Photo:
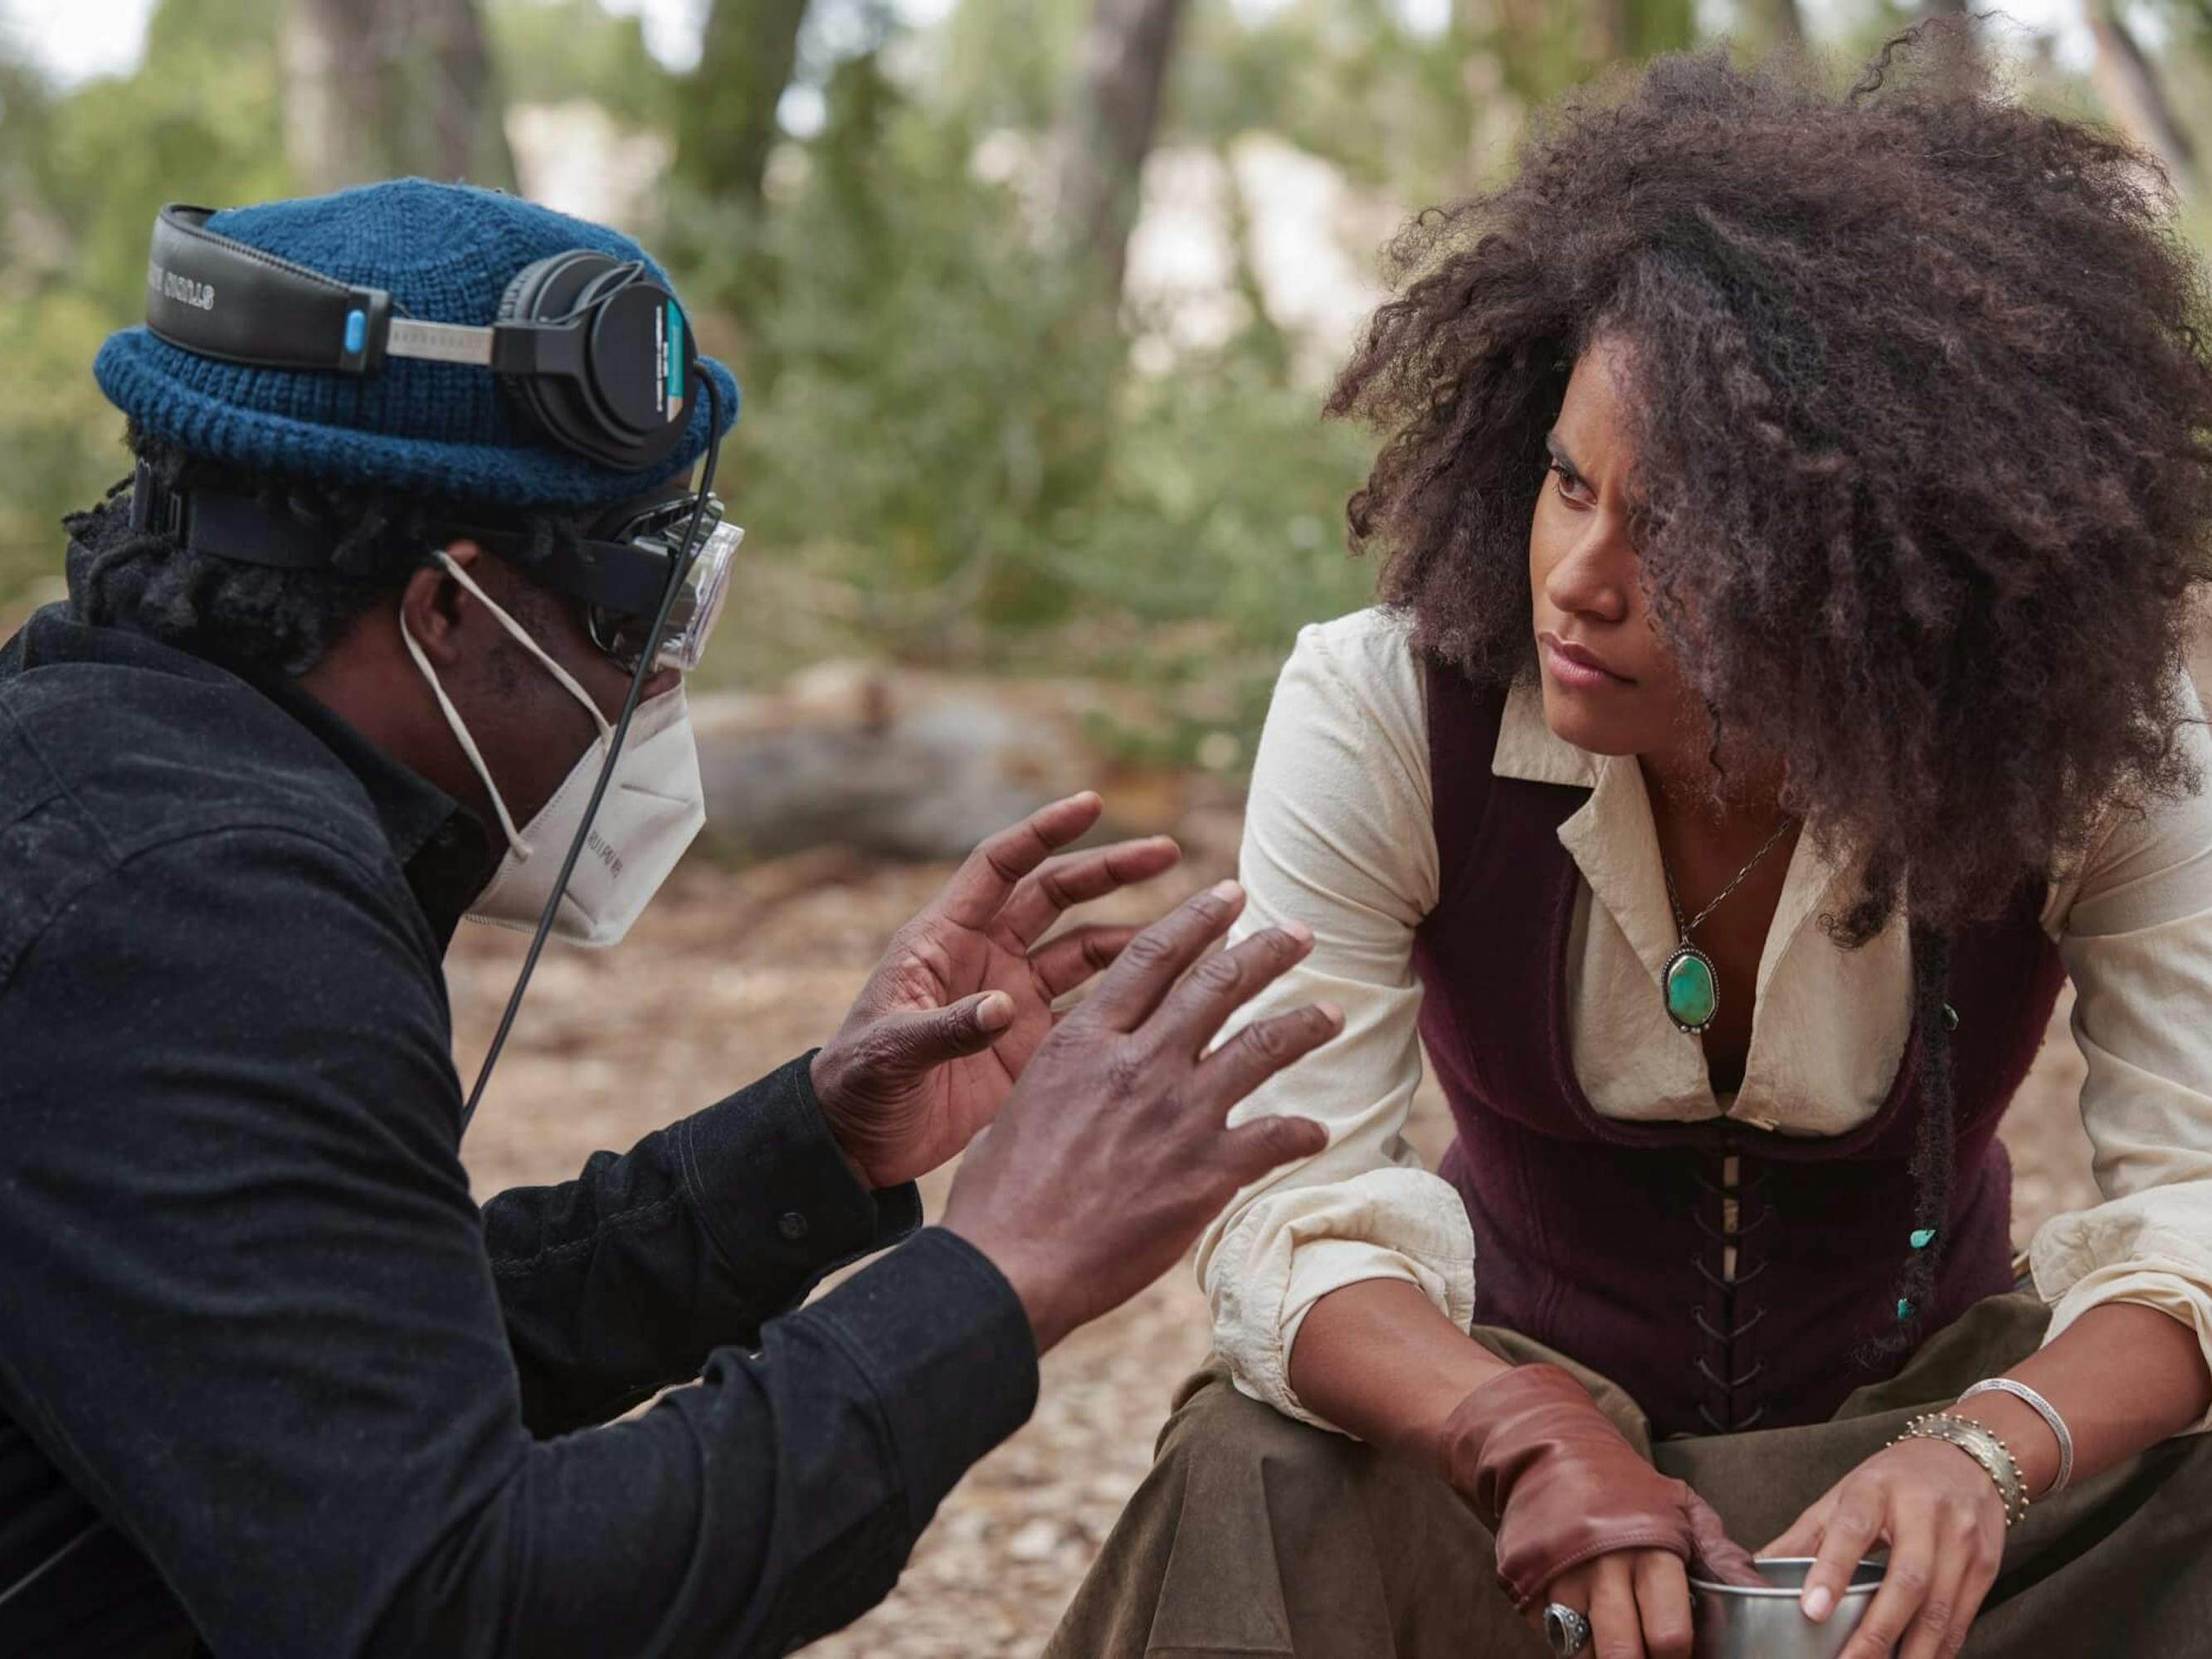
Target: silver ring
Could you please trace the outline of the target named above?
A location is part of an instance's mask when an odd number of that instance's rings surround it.
[[[1561,1657],[1578,1654],[1589,1644],[1591,1638],[1591,1626],[1583,1613],[1563,1604],[1555,1602],[1547,1605],[1543,1611],[1544,1632],[1552,1653]]]

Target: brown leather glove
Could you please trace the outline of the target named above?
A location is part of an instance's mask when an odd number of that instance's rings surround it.
[[[1571,1375],[1558,1365],[1520,1365],[1475,1390],[1451,1413],[1443,1431],[1443,1467],[1447,1480],[1496,1534],[1498,1579],[1517,1611],[1526,1614],[1561,1574],[1597,1556],[1625,1549],[1662,1549],[1675,1555],[1700,1576],[1734,1584],[1765,1585],[1748,1553],[1729,1539],[1716,1512],[1684,1482],[1663,1476],[1634,1450]]]

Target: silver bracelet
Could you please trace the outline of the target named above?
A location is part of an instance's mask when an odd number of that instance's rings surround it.
[[[2067,1487],[2073,1469],[2074,1449],[2071,1435],[2063,1418],[2042,1395],[2029,1386],[2011,1378],[1999,1376],[1975,1383],[1959,1396],[1959,1404],[1978,1393],[2002,1392],[2022,1401],[2038,1413],[2056,1437],[2059,1450],[2059,1465],[2056,1480],[2044,1496],[2054,1495]]]
[[[1982,1423],[1960,1416],[1941,1412],[1926,1413],[1911,1419],[1890,1445],[1915,1437],[1942,1441],[1966,1453],[1984,1468],[1996,1487],[2005,1515],[2008,1530],[2026,1515],[2031,1504],[2015,1458],[2001,1437]]]

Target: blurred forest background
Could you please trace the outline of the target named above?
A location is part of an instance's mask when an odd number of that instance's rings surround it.
[[[1243,770],[1273,677],[1297,626],[1364,604],[1373,573],[1344,556],[1341,513],[1372,440],[1316,418],[1323,387],[1379,294],[1376,250],[1411,212],[1498,175],[1532,107],[1585,78],[1668,49],[1725,40],[1747,56],[1807,44],[1839,78],[1917,11],[1884,0],[0,0],[0,631],[60,588],[60,520],[124,473],[119,424],[88,374],[101,337],[138,319],[151,216],[164,199],[222,205],[405,173],[498,184],[637,233],[674,268],[708,347],[735,366],[747,397],[718,485],[749,531],[738,592],[695,702],[715,858],[689,860],[623,951],[548,955],[467,1149],[477,1191],[555,1180],[822,1041],[884,945],[973,839],[1066,788],[1103,787],[1119,830],[1176,833],[1183,868],[1108,908],[1133,921],[1237,867]],[[1171,1389],[1209,1346],[1205,1304],[1188,1272],[1173,1273],[1048,1355],[1037,1416],[956,1489],[885,1606],[813,1650],[826,1659],[1034,1655],[1146,1468]],[[1977,45],[2039,103],[2122,126],[2165,162],[2200,234],[2212,105],[2212,0],[2023,0],[1977,24]],[[2004,1125],[2015,1169],[2014,1236],[2095,1198],[2075,1103],[2081,1073],[2062,1003],[2041,1058]],[[516,970],[520,939],[467,928],[448,959],[461,1075],[471,1076]],[[1438,1096],[1425,1087],[1407,1135],[1431,1159],[1449,1133]],[[101,73],[70,70],[63,39],[98,48]]]
[[[1372,572],[1345,558],[1340,515],[1371,440],[1316,420],[1321,388],[1377,296],[1376,250],[1408,213],[1497,175],[1530,107],[1607,67],[1723,38],[1748,56],[1808,40],[1838,75],[1916,10],[1884,0],[696,0],[656,57],[643,21],[592,0],[154,0],[135,69],[70,81],[55,78],[40,46],[65,0],[7,0],[0,64],[0,623],[58,588],[59,518],[121,474],[118,424],[88,373],[103,333],[139,318],[146,235],[161,201],[227,204],[407,173],[501,185],[635,232],[674,267],[708,347],[734,364],[747,398],[720,487],[750,533],[741,608],[708,670],[724,685],[764,686],[823,656],[992,675],[1085,675],[1143,694],[1108,722],[1116,750],[1235,775],[1294,627],[1362,604]],[[2191,198],[2212,125],[2212,0],[2026,0],[1979,26],[2027,96],[2120,125],[2160,156]],[[143,5],[66,0],[74,27],[106,5],[134,30]]]

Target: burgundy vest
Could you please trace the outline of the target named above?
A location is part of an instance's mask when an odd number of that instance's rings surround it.
[[[1413,960],[1425,991],[1419,1028],[1457,1127],[1441,1170],[1463,1195],[1475,1237],[1476,1322],[1506,1326],[1546,1343],[1621,1383],[1644,1407],[1657,1435],[1724,1431],[1825,1420],[1853,1389],[1894,1372],[1854,1358],[1865,1338],[1894,1326],[1894,1285],[1909,1249],[1915,1187],[1908,1166],[1920,1104],[1917,1021],[1887,1099],[1866,1125],[1837,1137],[1786,1136],[1734,1121],[1641,1124],[1600,1116],[1573,1076],[1567,1039],[1566,952],[1580,873],[1556,833],[1589,792],[1491,774],[1504,702],[1449,669],[1427,671],[1434,824],[1440,860],[1439,902],[1418,931]],[[1979,1298],[2010,1289],[2010,1164],[1994,1132],[2040,1043],[2063,969],[2039,921],[2043,884],[2026,884],[2002,919],[1954,937],[1950,973],[1956,1133],[1954,1197],[1942,1234],[1937,1292],[1918,1329],[1937,1329]],[[1723,1279],[1723,1251],[1737,1251],[1734,1281]],[[1735,1229],[1724,1231],[1724,1199],[1736,1199]],[[1724,1160],[1737,1158],[1735,1186],[1723,1187]]]

